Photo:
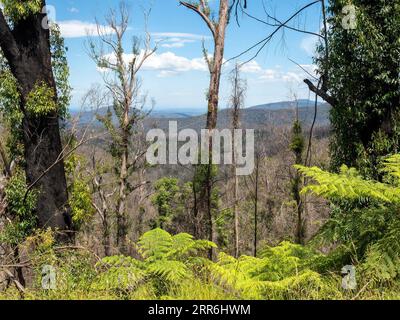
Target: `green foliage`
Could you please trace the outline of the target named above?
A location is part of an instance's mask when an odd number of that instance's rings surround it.
[[[317,168],[307,168],[300,166],[296,167],[306,176],[314,180],[317,184],[307,186],[302,192],[311,192],[328,199],[341,206],[334,205],[331,218],[323,228],[319,238],[329,242],[343,244],[347,249],[347,261],[359,262],[365,276],[375,282],[388,281],[393,281],[399,278],[400,250],[398,239],[400,235],[400,195],[397,184],[395,185],[369,180],[364,180],[355,169],[350,169],[344,166],[338,174],[329,173]],[[387,174],[386,180],[391,181],[391,177],[397,178],[400,167],[399,155],[395,155],[388,158],[383,162],[381,171]]]
[[[292,140],[290,146],[292,152],[296,155],[296,159],[300,154],[300,158],[304,150],[305,143],[301,125],[299,121],[295,121],[293,125],[292,132]]]
[[[303,244],[305,236],[305,226],[303,214],[303,208],[301,196],[300,192],[302,185],[302,178],[299,172],[296,172],[294,176],[291,180],[291,192],[294,202],[296,211],[295,212],[297,220],[296,237],[296,242]],[[303,156],[305,145],[305,140],[304,138],[301,124],[299,120],[296,120],[293,125],[292,132],[292,137],[291,141],[290,148],[293,153],[295,157],[295,164],[303,164]]]
[[[331,285],[328,280],[324,280],[321,275],[311,270],[307,267],[310,261],[318,255],[299,245],[285,242],[275,248],[265,248],[259,258],[244,256],[236,259],[223,253],[220,254],[218,263],[209,265],[212,274],[217,282],[228,290],[233,290],[237,296],[247,299],[313,299],[340,298],[340,293],[336,287]]]
[[[326,75],[326,88],[332,96],[336,99],[337,103],[331,111],[331,120],[333,135],[331,147],[332,151],[332,163],[333,169],[338,170],[342,164],[357,168],[363,175],[378,179],[380,175],[377,166],[381,157],[396,152],[399,148],[399,119],[398,108],[400,93],[398,89],[400,83],[398,61],[400,46],[398,35],[400,31],[400,5],[398,1],[377,0],[372,2],[360,0],[349,1],[345,0],[331,0],[329,6],[330,11],[328,36],[329,50],[329,62],[325,61],[325,48],[319,47],[320,57],[316,60],[321,72]],[[349,4],[354,5],[356,10],[357,25],[355,29],[346,30],[342,25],[343,19],[342,8]]]
[[[55,93],[53,89],[49,87],[46,83],[42,82],[36,84],[32,90],[28,95],[25,107],[27,112],[34,116],[38,117],[47,115],[57,110],[57,106],[55,100]]]
[[[25,18],[32,14],[35,14],[41,11],[42,7],[42,0],[2,0],[2,4],[4,5],[4,10],[5,14],[9,17],[15,22]]]
[[[141,254],[141,258],[122,256],[114,256],[101,259],[87,249],[58,247],[54,239],[54,232],[50,230],[35,232],[20,246],[28,255],[34,277],[33,287],[26,288],[24,299],[84,299],[127,299],[131,300],[148,299],[213,299],[217,300],[256,299],[300,299],[342,299],[353,298],[357,292],[346,293],[340,289],[342,278],[328,270],[324,274],[317,271],[328,266],[335,257],[322,255],[310,248],[288,242],[284,242],[275,247],[266,247],[261,250],[259,257],[242,256],[238,260],[224,253],[219,254],[219,260],[215,263],[202,256],[206,251],[215,245],[207,241],[195,240],[189,234],[178,234],[174,236],[160,229],[155,229],[144,234],[136,245],[137,251]],[[374,259],[385,259],[376,255],[370,255],[370,260],[358,266],[360,286],[364,284],[363,279],[378,281],[392,281],[391,271],[384,274],[381,269],[375,274],[368,264],[378,265]],[[368,286],[359,292],[359,298],[381,299],[398,298],[400,286],[394,283],[383,290]],[[42,269],[46,264],[52,266],[56,273],[56,289],[46,290],[42,288]],[[4,292],[0,292],[0,299],[21,298],[11,286]],[[386,277],[376,280],[376,275]]]
[[[146,291],[159,296],[166,294],[170,288],[177,288],[184,280],[194,279],[194,265],[200,266],[206,261],[195,256],[211,247],[216,247],[213,243],[201,240],[194,240],[192,236],[184,233],[173,236],[167,232],[160,229],[155,229],[146,233],[142,236],[137,244],[137,249],[142,257],[141,261],[130,257],[118,256],[104,258],[100,264],[106,271],[100,275],[99,285],[102,289],[111,290],[124,290],[125,294],[131,293],[145,282],[146,287]]]
[[[201,164],[195,166],[195,171],[192,183],[192,190],[196,195],[198,209],[207,210],[208,206],[207,199],[207,188],[208,180],[207,182],[208,175],[212,184],[210,202],[211,200],[211,215],[214,223],[219,225],[217,229],[218,233],[218,238],[222,240],[226,238],[225,231],[222,224],[224,224],[225,220],[224,212],[220,212],[220,193],[218,188],[214,182],[218,175],[218,166],[212,164],[210,169],[208,164]],[[207,234],[207,227],[205,223],[204,229],[202,234]],[[223,245],[223,242],[218,242],[218,245]],[[199,159],[202,157],[199,155]],[[206,223],[208,224],[208,220]]]
[[[2,118],[2,122],[9,132],[7,143],[8,150],[12,158],[16,158],[23,155],[22,136],[21,129],[23,114],[20,110],[19,107],[20,96],[17,87],[17,82],[11,73],[4,59],[0,53],[0,111]]]
[[[57,24],[52,24],[50,32],[50,42],[52,58],[52,64],[53,72],[56,84],[57,92],[57,105],[58,114],[62,120],[63,119],[67,118],[69,114],[68,108],[70,103],[72,89],[69,83],[69,77],[70,73],[67,58],[67,53],[68,49],[65,45],[64,40],[61,35],[60,29]]]
[[[5,229],[0,235],[1,242],[13,245],[16,245],[22,242],[25,238],[31,234],[36,226],[36,218],[34,214],[34,210],[36,205],[37,192],[31,192],[27,193],[27,188],[25,176],[19,169],[13,176],[7,184],[5,190],[5,196],[7,203],[7,215],[10,219],[8,223],[6,224]]]
[[[181,200],[180,187],[178,184],[179,179],[166,177],[159,180],[155,183],[155,193],[152,197],[151,202],[157,207],[158,213],[158,217],[154,223],[154,227],[161,228],[165,228],[169,226],[173,218],[181,208],[178,207],[182,206]]]
[[[66,172],[68,176],[69,180],[68,188],[69,194],[69,204],[71,208],[72,212],[72,216],[73,222],[75,227],[80,228],[83,224],[87,222],[92,218],[95,213],[95,208],[93,207],[91,190],[89,184],[89,179],[83,175],[81,167],[84,166],[84,160],[80,157],[73,153],[70,157],[66,159],[65,164]]]
[[[101,271],[101,272],[98,276],[96,281],[93,285],[93,289],[107,291],[113,291],[120,295],[126,295],[137,289],[145,277],[145,272],[142,267],[141,262],[129,257],[119,256],[105,257],[97,264]]]
[[[228,247],[230,237],[232,236],[232,230],[230,230],[231,223],[233,220],[233,210],[230,208],[229,208],[222,210],[218,210],[215,214],[215,220],[214,218],[215,224],[215,230],[217,234],[218,237],[217,237],[216,241],[221,249],[224,249]]]
[[[364,180],[357,171],[356,169],[343,165],[339,174],[324,171],[316,167],[310,168],[299,166],[295,166],[301,173],[317,182],[319,184],[306,186],[303,190],[302,193],[312,192],[316,194],[333,200],[338,198],[350,200],[367,200],[367,199],[379,201],[385,203],[400,203],[400,192],[398,188],[393,186],[371,180]]]
[[[138,250],[146,261],[169,259],[180,261],[210,248],[216,247],[216,245],[211,242],[204,240],[194,240],[190,234],[183,233],[173,236],[167,232],[161,229],[155,229],[144,234],[138,242]]]
[[[78,226],[87,221],[94,215],[95,211],[92,204],[92,197],[90,191],[91,191],[86,181],[82,180],[75,180],[70,188],[69,202],[72,212],[72,216],[75,226]]]
[[[53,72],[57,89],[57,105],[55,105],[55,93],[43,83],[38,83],[29,96],[29,105],[27,105],[27,110],[35,115],[46,114],[52,111],[57,110],[61,119],[68,117],[68,109],[71,93],[71,88],[68,83],[69,71],[66,55],[67,50],[64,45],[64,41],[61,35],[58,25],[53,25],[50,31],[50,41]],[[0,111],[5,125],[10,133],[8,137],[7,145],[11,158],[15,159],[23,156],[22,134],[21,130],[23,117],[23,113],[20,109],[20,95],[17,81],[12,74],[6,60],[0,52]],[[28,5],[31,1],[24,1],[24,5]],[[14,4],[16,2],[11,0],[10,4]]]

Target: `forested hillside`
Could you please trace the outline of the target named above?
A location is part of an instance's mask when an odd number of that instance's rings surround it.
[[[399,134],[400,80],[400,1],[331,0],[299,1],[294,5],[278,1],[258,3],[249,0],[145,1],[147,9],[131,1],[104,1],[97,12],[87,3],[78,9],[58,0],[2,0],[0,10],[0,300],[379,300],[400,299],[400,146]],[[181,18],[166,21],[171,30],[158,30],[153,25],[167,9]],[[170,103],[173,98],[177,108],[158,109],[153,94]],[[302,56],[293,44],[307,45],[310,41],[312,53]],[[267,95],[282,98],[264,104]],[[64,19],[52,19],[53,9]],[[190,32],[195,24],[202,36]],[[275,58],[270,52],[285,47]],[[178,107],[191,102],[194,108]],[[75,25],[80,14],[86,19]],[[174,26],[186,32],[171,32]]]

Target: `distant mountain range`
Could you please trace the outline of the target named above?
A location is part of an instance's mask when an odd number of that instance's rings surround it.
[[[296,106],[298,106],[298,112],[299,118],[305,126],[311,125],[314,115],[314,102],[307,100],[299,100],[295,101],[285,101],[260,105],[242,109],[241,112],[241,124],[243,128],[251,128],[256,129],[268,126],[282,126],[291,125],[296,115]],[[198,109],[192,109],[189,108],[185,109],[153,110],[144,122],[147,129],[155,127],[167,130],[169,121],[177,121],[179,129],[186,128],[191,128],[197,130],[204,128],[206,121],[206,115]],[[329,125],[329,114],[330,106],[323,103],[318,105],[318,111],[316,121],[317,126],[325,126]],[[218,120],[218,128],[229,128],[231,121],[231,110],[227,109],[223,109],[219,111]],[[72,117],[79,117],[80,124],[84,125],[92,122],[96,112],[89,111],[81,113],[72,112]],[[107,109],[99,109],[97,113],[103,115],[106,113]]]
[[[285,109],[294,108],[297,106],[300,108],[306,108],[311,106],[314,107],[315,103],[315,102],[310,100],[304,99],[298,99],[300,100],[292,101],[286,101],[271,103],[254,106],[249,109],[266,110],[280,110]]]

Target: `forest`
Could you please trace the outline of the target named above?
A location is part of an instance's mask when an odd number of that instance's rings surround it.
[[[66,1],[24,0],[0,0],[0,300],[399,300],[400,292],[400,0],[292,0],[100,1],[98,11],[89,10],[90,32],[79,25],[69,31],[79,33],[79,46],[60,19]],[[281,58],[298,72],[270,71],[255,61],[269,60],[277,46],[287,46],[288,57]],[[169,13],[166,23],[190,30],[192,24],[199,27],[204,37],[183,33],[156,33],[153,25],[159,18],[158,9]],[[306,65],[291,44],[298,37],[312,38],[310,66]],[[173,97],[172,105],[187,105],[188,109],[161,110],[152,94]],[[80,79],[95,78],[84,90],[74,88]],[[275,89],[289,78],[297,81],[295,86]],[[69,8],[69,16],[79,16],[82,8]],[[174,53],[187,52],[195,50],[191,58],[179,57]],[[186,81],[197,96],[185,96]],[[278,102],[278,90],[284,91],[288,99]],[[90,67],[97,76],[84,75]],[[255,74],[267,81],[256,83]],[[149,73],[162,70],[150,80]],[[317,30],[307,27],[314,20]],[[256,97],[260,86],[264,97]],[[176,61],[176,71],[168,69]]]

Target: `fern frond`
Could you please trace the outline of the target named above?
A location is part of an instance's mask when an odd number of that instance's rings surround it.
[[[191,273],[187,266],[182,262],[178,261],[166,260],[159,260],[149,265],[148,270],[151,273],[162,278],[167,281],[174,282],[178,282],[183,279],[191,276]]]
[[[145,233],[139,240],[138,245],[139,251],[144,258],[154,260],[160,259],[170,252],[173,244],[172,236],[167,232],[158,228]]]
[[[400,203],[400,190],[392,186],[378,182],[366,180],[359,176],[354,169],[350,169],[345,166],[342,167],[341,172],[337,174],[328,172],[316,167],[311,168],[302,166],[295,166],[303,175],[313,180],[318,184],[306,186],[302,191],[303,194],[310,192],[328,199],[342,199],[355,200],[365,198],[375,199],[376,200],[385,203]]]
[[[388,229],[384,236],[378,241],[370,246],[366,254],[366,260],[363,267],[370,278],[379,281],[391,280],[397,278],[400,274],[400,221],[397,221],[389,226]]]
[[[212,242],[204,240],[194,240],[192,235],[185,233],[180,233],[172,237],[172,246],[170,251],[167,255],[167,257],[172,257],[179,258],[186,257],[190,255],[196,255],[199,251],[203,251],[207,250],[211,248],[216,248],[217,246]]]
[[[382,170],[382,171],[395,178],[399,181],[400,179],[400,154],[396,154],[396,155],[391,156],[384,160],[384,167]]]
[[[144,279],[146,275],[143,264],[139,261],[130,257],[120,256],[105,257],[96,266],[103,270],[99,274],[96,281],[93,285],[93,289],[98,290],[126,290],[131,291],[135,290]]]

